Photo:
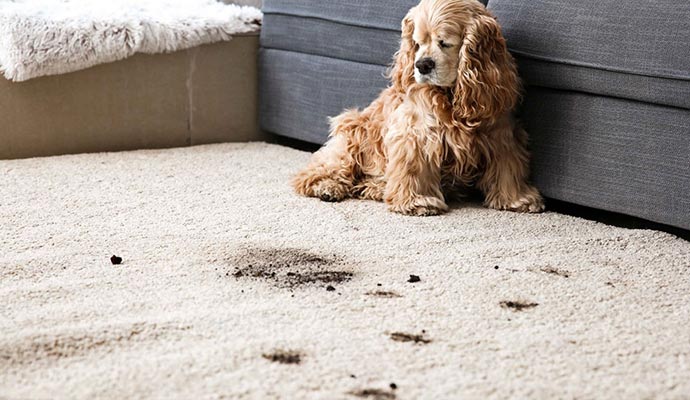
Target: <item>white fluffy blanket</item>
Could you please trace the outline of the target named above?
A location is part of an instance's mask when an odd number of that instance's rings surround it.
[[[209,43],[228,40],[234,35],[259,30],[263,14],[256,8],[225,4],[212,0],[15,0],[0,0],[0,68],[7,78],[14,81],[22,81],[40,76],[66,73],[125,58],[137,53],[153,53],[170,52]]]

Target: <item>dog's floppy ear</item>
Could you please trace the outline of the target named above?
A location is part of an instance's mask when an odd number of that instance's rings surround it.
[[[390,77],[394,87],[399,91],[405,92],[409,86],[414,83],[414,67],[416,47],[415,43],[413,39],[414,27],[413,15],[415,8],[412,8],[405,17],[402,22],[401,44],[399,49],[394,58],[394,64],[390,73]]]
[[[505,112],[514,108],[520,95],[520,84],[514,60],[507,49],[506,43],[497,20],[490,15],[481,14],[474,17],[466,30],[464,39],[460,51],[460,59],[457,83],[454,92],[454,116],[457,121],[466,126],[471,127],[478,125],[481,121],[492,120],[497,118]]]

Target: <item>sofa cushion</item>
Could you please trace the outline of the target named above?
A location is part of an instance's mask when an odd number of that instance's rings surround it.
[[[262,47],[267,48],[292,51],[379,65],[388,65],[393,61],[393,55],[399,47],[400,31],[367,27],[353,26],[327,20],[280,14],[265,14],[261,38]]]
[[[346,25],[400,31],[401,21],[410,8],[417,4],[420,0],[342,0],[334,1],[312,0],[265,0],[263,10],[265,14],[277,14],[297,16],[324,20],[346,24]]]
[[[261,37],[262,47],[293,51],[379,65],[389,65],[399,45],[401,22],[408,10],[416,4],[417,0],[398,1],[394,0],[377,1],[355,0],[346,0],[333,3],[314,0],[266,0],[264,7],[265,19]]]
[[[510,49],[522,62],[521,71],[529,84],[610,95],[686,108],[690,108],[690,23],[690,3],[685,0],[671,0],[664,2],[642,0],[607,2],[596,0],[583,0],[576,2],[569,0],[491,0],[488,7],[497,17],[503,28]],[[667,91],[664,95],[654,92]]]
[[[262,47],[292,51],[379,65],[389,65],[399,45],[401,21],[410,8],[417,4],[419,0],[347,0],[335,2],[326,2],[311,0],[267,0],[263,10],[265,14],[261,40]]]

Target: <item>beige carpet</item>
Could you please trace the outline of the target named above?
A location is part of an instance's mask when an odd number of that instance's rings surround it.
[[[455,204],[446,216],[418,219],[391,214],[379,203],[358,201],[330,204],[295,196],[287,185],[288,177],[307,161],[308,153],[267,144],[238,144],[169,150],[86,155],[0,162],[0,398],[163,398],[406,399],[495,398],[689,398],[690,386],[690,244],[665,233],[621,229],[557,214],[523,215],[488,210],[475,205]],[[111,265],[112,254],[123,258],[122,265]],[[410,275],[418,275],[421,281],[409,283]]]

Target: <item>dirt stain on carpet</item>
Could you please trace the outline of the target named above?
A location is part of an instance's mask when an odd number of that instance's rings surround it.
[[[402,297],[401,295],[396,292],[392,291],[387,291],[380,290],[376,291],[372,291],[364,293],[368,296],[383,298],[398,298]]]
[[[396,394],[392,391],[378,389],[372,388],[363,389],[349,392],[350,395],[361,398],[379,400],[392,400],[396,399]]]
[[[291,289],[310,284],[340,284],[351,280],[354,275],[343,258],[336,255],[322,255],[299,249],[265,248],[250,247],[237,250],[234,254],[227,259],[228,266],[232,269],[225,273],[237,279],[259,279],[268,281],[278,287]]]
[[[557,269],[552,267],[545,267],[540,269],[540,271],[544,273],[562,277],[564,278],[568,278],[570,277],[570,273],[566,271]]]
[[[395,341],[404,342],[411,342],[425,344],[431,343],[432,340],[427,338],[424,332],[421,334],[412,334],[400,332],[394,332],[390,334],[390,338]]]
[[[300,364],[302,361],[303,355],[301,352],[293,350],[282,350],[278,349],[270,353],[263,353],[262,357],[272,362],[283,364]]]
[[[538,303],[516,300],[518,301],[502,301],[499,303],[501,307],[515,311],[521,311],[533,308],[539,305]]]

